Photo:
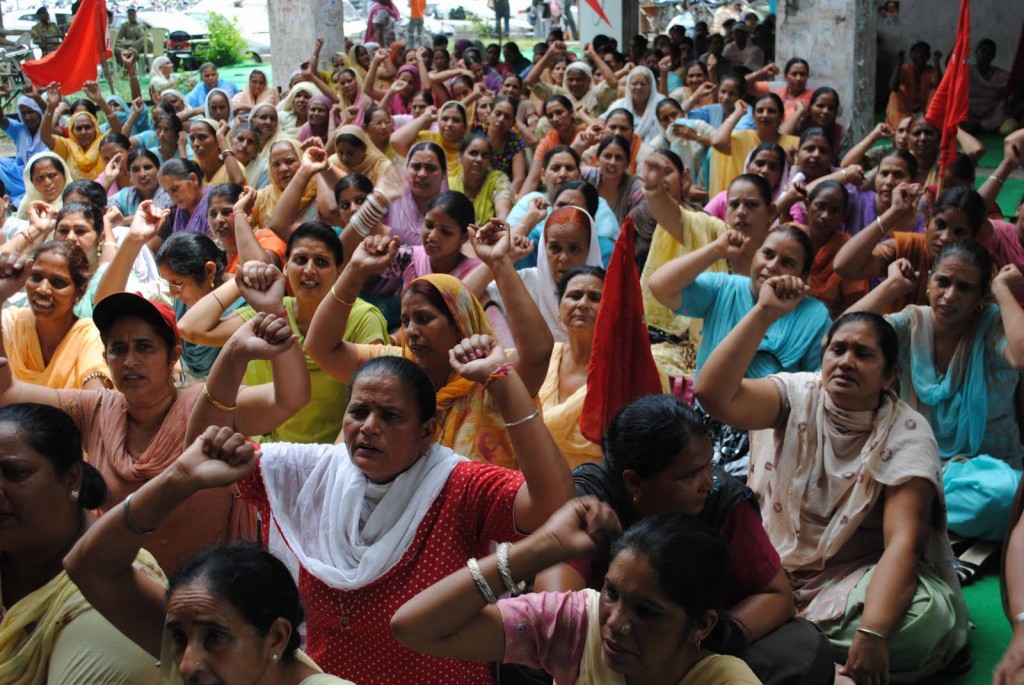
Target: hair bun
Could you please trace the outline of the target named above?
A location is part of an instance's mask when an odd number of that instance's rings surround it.
[[[85,509],[97,509],[107,502],[109,491],[103,477],[96,468],[87,462],[82,461],[82,482],[79,497],[79,504]]]

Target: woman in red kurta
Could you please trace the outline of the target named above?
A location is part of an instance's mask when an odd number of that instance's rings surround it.
[[[409,682],[425,685],[493,683],[493,665],[446,660],[415,653],[399,645],[390,632],[390,618],[405,601],[464,565],[470,557],[487,555],[491,542],[512,540],[540,526],[552,512],[572,496],[572,478],[529,395],[498,342],[482,335],[458,342],[445,326],[431,327],[417,311],[417,344],[452,349],[452,368],[465,379],[486,384],[506,424],[522,473],[471,461],[436,443],[436,395],[428,375],[413,362],[391,355],[370,360],[354,374],[342,431],[343,442],[336,445],[264,444],[260,470],[238,483],[244,497],[261,508],[268,545],[298,568],[299,587],[308,616],[307,652],[326,671],[364,685]],[[206,386],[224,407],[233,404],[241,376],[237,369],[217,361]],[[233,414],[208,403],[198,403],[189,426],[194,433],[211,424],[231,426]],[[244,328],[236,336],[253,335]]]

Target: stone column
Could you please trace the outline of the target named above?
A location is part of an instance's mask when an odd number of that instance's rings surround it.
[[[841,105],[840,122],[852,131],[853,140],[859,140],[873,128],[876,68],[877,0],[779,0],[776,33],[776,63],[781,69],[791,57],[802,57],[811,64],[809,88],[813,89],[820,85],[831,85],[839,94]]]
[[[338,0],[268,0],[267,4],[272,50],[271,58],[273,79],[273,85],[286,89],[290,75],[301,63],[310,59],[314,48],[316,38],[323,38],[325,42],[321,54],[321,70],[334,53],[344,48],[342,1]],[[239,23],[245,33],[244,17]],[[361,42],[361,36],[355,38]]]

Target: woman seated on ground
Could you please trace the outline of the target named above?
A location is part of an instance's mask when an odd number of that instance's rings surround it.
[[[387,110],[372,104],[364,112],[363,125],[369,137],[378,151],[382,152],[386,157],[394,163],[399,163],[403,157],[391,146],[391,137],[395,132],[394,122]]]
[[[567,342],[556,342],[553,347],[546,377],[537,395],[543,414],[544,421],[570,468],[574,469],[581,464],[603,460],[601,447],[581,435],[579,423],[587,393],[587,380],[593,344],[594,330],[604,284],[605,272],[602,267],[584,265],[569,269],[561,278],[558,286],[559,318],[567,333]]]
[[[367,177],[375,185],[379,182],[384,174],[393,167],[391,159],[374,144],[368,134],[360,125],[346,125],[337,129],[334,136],[333,149],[329,147],[327,152],[333,152],[330,158],[331,164],[336,167],[339,178],[352,173],[357,173]]]
[[[760,176],[768,182],[771,192],[771,199],[774,203],[781,194],[789,175],[788,158],[785,151],[776,143],[761,143],[750,152],[745,168],[745,173]],[[703,209],[706,213],[723,221],[727,220],[727,212],[729,189],[725,189],[710,199]]]
[[[246,184],[245,174],[237,159],[235,159],[228,138],[229,126],[204,117],[199,117],[190,123],[189,136],[195,161],[202,169],[204,184],[217,185],[224,183]]]
[[[160,168],[158,177],[160,186],[169,197],[172,203],[168,220],[161,232],[168,235],[184,231],[206,234],[208,230],[208,187],[204,187],[202,169],[195,161],[184,159],[175,159],[165,162]]]
[[[308,107],[308,113],[307,122],[300,129],[297,136],[298,140],[305,141],[315,137],[327,142],[333,138],[337,120],[332,114],[334,104],[330,98],[322,94],[313,97]]]
[[[71,242],[78,245],[87,257],[89,269],[89,280],[84,295],[75,304],[74,313],[81,318],[89,318],[92,314],[95,293],[103,274],[116,250],[116,243],[103,241],[105,217],[95,205],[79,201],[68,201],[56,215],[54,239]]]
[[[232,97],[232,107],[245,106],[251,108],[258,104],[267,103],[277,105],[278,95],[277,89],[268,87],[268,82],[265,72],[255,68],[249,75],[245,87]]]
[[[676,206],[697,209],[697,206],[690,202],[691,176],[678,155],[668,149],[658,149],[645,159],[645,167],[656,167],[662,179],[662,186],[669,198]],[[657,228],[658,221],[647,202],[640,205],[630,213],[636,229],[635,246],[635,254],[638,271],[643,273]]]
[[[853,237],[867,227],[877,229],[876,220],[892,207],[894,191],[901,183],[912,183],[917,174],[918,166],[915,157],[904,149],[892,148],[879,159],[877,165],[865,178],[864,187],[859,189],[855,184],[846,185],[850,196],[850,204],[844,224],[844,232]],[[924,217],[915,212],[898,215],[898,224],[887,228],[891,231],[901,231],[920,232],[924,230]]]
[[[222,284],[227,260],[225,253],[205,234],[184,232],[170,236],[160,247],[155,258],[160,275],[168,284],[176,320],[180,320],[196,302]],[[140,214],[140,221],[134,221],[105,274],[97,294],[98,301],[111,294],[126,291],[133,261],[157,233],[159,226],[158,216],[151,212],[151,220]],[[205,379],[221,347],[198,345],[183,340],[180,361],[182,374],[181,387],[188,387]],[[228,305],[227,312],[231,312],[244,302],[237,299]]]
[[[170,159],[185,157],[187,153],[184,143],[183,129],[181,121],[176,115],[162,115],[157,118],[155,123],[156,143],[152,146],[145,148],[156,155],[160,164]]]
[[[56,389],[75,389],[98,390],[107,387],[110,377],[100,336],[91,319],[76,317],[74,306],[85,294],[89,281],[89,261],[79,246],[67,241],[49,241],[32,251],[29,277],[25,285],[28,307],[4,307],[2,316],[4,345],[8,351],[7,363],[16,380]]]
[[[504,221],[511,211],[515,198],[509,178],[503,171],[497,170],[490,164],[492,145],[486,134],[482,132],[472,132],[459,145],[462,174],[448,177],[450,190],[462,192],[472,201],[477,224],[484,224],[494,218]]]
[[[176,88],[180,77],[173,72],[174,66],[171,60],[167,57],[163,55],[154,59],[150,67],[150,99],[154,101],[159,100],[163,92],[167,90]]]
[[[626,109],[617,108],[608,112],[605,122],[598,119],[588,119],[592,126],[578,135],[571,144],[580,154],[585,165],[593,165],[598,155],[598,146],[607,135],[618,135],[629,142],[629,154],[627,172],[635,176],[643,161],[653,148],[635,133],[633,113]]]
[[[461,173],[461,168],[457,165],[454,170],[447,163],[444,151],[436,144],[429,142],[419,142],[411,147],[405,164],[404,177],[407,186],[399,196],[391,202],[383,219],[386,224],[393,229],[392,235],[398,236],[404,245],[412,245],[419,244],[421,239],[420,233],[427,205],[441,193],[449,190],[447,180],[450,173]]]
[[[422,142],[430,142],[440,147],[446,159],[448,173],[453,176],[461,173],[459,158],[459,144],[469,131],[467,110],[459,101],[450,101],[438,108],[428,107],[424,113],[393,133],[390,140],[392,147],[398,155],[411,155],[413,150]],[[438,133],[424,130],[436,119],[438,126]]]
[[[678,314],[703,319],[701,343],[697,355],[695,374],[698,378],[707,357],[736,324],[756,306],[758,294],[764,282],[777,276],[791,276],[796,279],[807,279],[814,257],[813,245],[805,232],[790,226],[781,226],[771,231],[753,257],[748,276],[705,271],[720,260],[739,257],[751,239],[733,228],[723,233],[713,242],[663,265],[650,278],[650,291],[663,305]],[[782,371],[812,371],[820,368],[820,343],[831,322],[826,308],[819,302],[808,297],[786,317],[780,318],[758,347],[757,354],[745,372],[746,377],[759,378]]]
[[[776,143],[785,150],[799,147],[799,140],[796,136],[782,134],[779,127],[782,123],[783,106],[780,98],[773,93],[766,93],[757,98],[753,107],[756,128],[752,130],[733,130],[748,108],[745,102],[737,100],[734,110],[723,122],[712,136],[711,143],[714,149],[711,158],[711,174],[709,182],[709,192],[712,197],[728,186],[733,179],[743,173],[748,155],[758,145],[765,142]]]
[[[127,137],[120,134],[107,133],[100,141],[100,156],[105,168],[96,179],[104,188],[107,192],[108,197],[113,197],[120,189],[128,187],[130,183],[129,173],[126,161],[130,151],[130,143]]]
[[[985,203],[974,189],[959,187],[944,191],[928,214],[925,233],[894,231],[891,238],[887,236],[893,226],[909,224],[908,217],[916,213],[914,202],[919,186],[902,183],[892,191],[892,204],[888,210],[843,246],[835,256],[834,267],[839,276],[849,279],[873,279],[885,276],[890,264],[899,259],[907,259],[910,264],[909,272],[919,275],[913,289],[904,289],[898,297],[888,303],[887,312],[898,312],[908,305],[927,303],[928,280],[925,276],[944,246],[950,242],[960,240],[975,241],[985,217]]]
[[[696,382],[696,396],[713,418],[752,432],[750,487],[759,495],[764,526],[792,583],[801,615],[818,624],[835,646],[840,674],[859,682],[918,682],[951,665],[967,642],[967,612],[952,566],[937,445],[926,419],[898,398],[891,387],[897,378],[898,340],[894,330],[880,316],[868,313],[845,314],[828,331],[819,373],[783,373],[760,379],[744,378],[744,368],[752,362],[769,328],[803,302],[806,285],[794,276],[777,276],[762,284],[756,304],[713,351]]]
[[[607,263],[614,248],[615,238],[622,227],[607,201],[601,198],[593,185],[581,180],[580,155],[573,148],[562,145],[549,149],[541,161],[543,189],[521,195],[506,219],[516,235],[526,235],[536,247],[543,225],[543,221],[555,209],[557,196],[565,192],[568,185],[576,193],[588,196],[582,202],[574,201],[566,203],[584,208],[592,215],[599,236],[603,264]],[[536,265],[537,250],[517,262],[518,269]]]
[[[297,180],[293,193],[301,194],[297,202],[288,207],[288,228],[284,230],[274,222],[273,218],[285,191],[298,175],[303,153],[301,145],[295,139],[285,139],[272,144],[270,148],[269,164],[270,184],[255,192],[252,204],[244,214],[251,225],[251,229],[255,231],[278,228],[277,235],[278,240],[274,251],[283,252],[284,242],[288,237],[291,227],[317,218],[317,206],[315,202],[318,188],[315,179]]]
[[[835,272],[833,265],[836,253],[850,240],[850,236],[842,232],[842,224],[848,208],[849,195],[845,187],[837,181],[826,180],[815,185],[809,193],[805,190],[788,190],[784,195],[780,204],[781,220],[788,223],[793,218],[790,203],[806,196],[806,209],[802,220],[794,223],[809,235],[814,249],[814,258],[807,281],[810,295],[827,307],[832,318],[837,318],[868,292],[869,284],[867,280],[845,280]]]
[[[555,341],[564,343],[569,340],[566,328],[559,315],[559,299],[556,293],[563,277],[570,269],[584,265],[602,267],[600,243],[591,215],[583,208],[572,204],[555,208],[544,221],[538,244],[537,267],[521,268],[517,272],[530,296],[535,302]],[[498,288],[492,285],[488,287],[488,296],[507,311]],[[546,208],[537,208],[536,213],[546,213]]]
[[[179,391],[173,381],[174,367],[182,351],[172,309],[127,292],[106,297],[94,311],[94,320],[103,341],[113,383],[119,390],[88,391],[51,389],[14,380],[8,366],[0,367],[0,406],[25,401],[57,407],[69,414],[82,431],[85,449],[112,492],[102,508],[113,508],[148,480],[165,470],[180,453],[182,433],[193,406],[201,399],[202,384]],[[256,531],[254,514],[230,490],[222,489],[191,497],[190,504],[167,519],[149,540],[148,549],[169,573],[197,551],[215,543],[235,539],[251,539]],[[246,434],[259,434],[264,427],[263,419],[280,423],[309,399],[308,382],[300,356],[298,365],[286,355],[278,363],[280,375],[289,381],[271,393],[244,392],[236,412]],[[30,275],[24,259],[0,255],[0,289],[6,293],[19,289]]]
[[[14,404],[0,409],[0,425],[3,429],[5,524],[0,537],[0,552],[3,556],[2,592],[5,615],[0,625],[0,680],[9,683],[57,683],[77,685],[100,682],[123,685],[155,682],[153,659],[95,611],[60,565],[61,556],[96,522],[91,510],[103,505],[108,495],[105,483],[94,467],[83,461],[82,437],[78,427],[60,410],[36,404]],[[150,554],[137,548],[125,556],[124,564],[149,577],[162,593],[163,577]]]
[[[509,432],[501,422],[494,398],[486,388],[452,373],[447,352],[457,340],[476,335],[494,336],[494,331],[478,301],[460,280],[446,274],[433,274],[413,280],[404,289],[401,302],[401,345],[361,345],[340,339],[336,332],[347,327],[351,306],[369,276],[388,270],[399,250],[398,240],[384,236],[370,236],[359,246],[336,281],[330,297],[323,300],[313,320],[305,345],[309,355],[328,373],[342,383],[349,383],[355,370],[369,359],[381,356],[400,356],[414,361],[429,375],[437,396],[442,443],[475,460],[515,468],[516,457],[509,442]],[[497,289],[503,298],[516,348],[515,365],[532,397],[541,386],[546,372],[553,338],[527,289],[513,267],[508,233],[493,222],[469,233],[475,251],[496,279]]]
[[[719,538],[691,520],[679,515],[657,516],[644,520],[617,538],[611,546],[609,568],[600,593],[594,590],[562,593],[532,593],[496,601],[496,595],[517,591],[516,579],[528,579],[554,564],[600,553],[621,530],[611,508],[590,498],[571,501],[552,516],[536,534],[512,545],[500,545],[498,553],[457,571],[407,602],[391,619],[395,638],[412,650],[440,657],[519,664],[548,671],[557,685],[597,682],[676,683],[680,685],[751,685],[761,681],[736,657],[714,654],[730,621],[720,611],[726,600],[727,547]]]
[[[286,321],[303,346],[316,310],[328,295],[342,268],[342,246],[332,228],[318,222],[306,222],[294,231],[289,240],[284,272],[268,264],[245,262],[235,279],[226,282],[196,303],[181,319],[182,335],[196,343],[222,348],[234,333],[260,312],[287,313]],[[321,368],[312,357],[305,355],[312,400],[288,418],[262,435],[265,442],[333,443],[340,433],[342,417],[349,398],[349,387]],[[351,316],[344,326],[333,330],[333,335],[353,344],[379,345],[389,340],[385,321],[379,310],[364,300],[357,299]],[[244,381],[247,387],[271,383],[276,377],[271,364],[257,359],[244,368]],[[241,294],[249,304],[229,314],[222,303],[234,302]],[[295,296],[285,296],[286,282]]]
[[[799,135],[803,142],[803,134],[813,128],[821,129],[828,142],[832,155],[828,160],[830,164],[835,164],[842,156],[843,149],[850,146],[844,135],[844,127],[836,121],[840,107],[839,95],[832,87],[818,87],[812,94],[809,105],[805,107],[802,103],[798,105],[794,114],[786,119],[780,127],[780,133]]]
[[[543,160],[547,158],[547,152],[556,147],[571,146],[577,136],[586,129],[586,124],[577,121],[572,104],[564,95],[552,95],[545,99],[543,105],[543,115],[552,129],[538,142],[533,155],[534,162],[531,166],[526,179],[520,191],[520,197],[538,190],[542,180],[542,173],[546,168],[536,164],[536,160]]]
[[[573,472],[577,496],[593,495],[610,504],[621,522],[628,527],[649,517],[672,513],[695,517],[721,534],[730,550],[725,599],[736,630],[729,638],[730,653],[741,656],[766,685],[797,682],[821,685],[834,682],[833,649],[824,635],[805,620],[795,618],[793,593],[777,553],[762,526],[755,494],[713,462],[712,438],[699,413],[668,394],[643,397],[622,409],[606,429],[604,463],[587,464]],[[600,555],[593,560],[561,567],[561,575],[552,574],[542,580],[546,589],[554,585],[560,590],[599,588],[608,569],[608,556]]]
[[[673,337],[653,347],[656,359],[669,374],[690,375],[695,371],[698,348],[703,347],[701,336],[704,321],[676,313],[675,308],[664,305],[650,286],[655,274],[666,265],[714,245],[733,229],[749,239],[739,244],[731,253],[707,266],[707,274],[748,274],[752,272],[756,256],[766,239],[775,216],[768,182],[761,177],[749,174],[741,175],[730,184],[727,208],[727,223],[681,205],[668,189],[667,169],[662,165],[647,164],[643,177],[647,195],[647,204],[658,223],[641,277],[647,324]]]
[[[604,138],[598,145],[596,167],[584,167],[582,174],[582,178],[596,187],[601,197],[607,201],[621,226],[632,210],[644,201],[643,187],[641,181],[627,170],[631,147],[626,139],[614,134]],[[618,237],[618,231],[614,236],[610,236],[613,241]]]
[[[660,149],[669,150],[678,155],[696,184],[706,188],[707,179],[704,171],[705,161],[710,144],[710,138],[715,128],[706,122],[696,119],[684,119],[682,106],[675,99],[667,98],[660,102],[656,110],[661,133],[650,141],[650,147],[654,150]],[[639,167],[634,173],[640,173]]]
[[[858,165],[851,165],[844,168],[832,167],[832,145],[822,129],[815,127],[804,130],[800,137],[800,146],[796,153],[795,161],[785,181],[791,184],[799,180],[806,192],[811,192],[819,184],[829,181],[836,181],[845,186],[848,194],[852,191],[859,193],[859,189],[864,183],[863,169]],[[793,189],[792,184],[788,188],[786,199],[780,196],[775,199],[780,206],[784,204],[789,205],[791,217],[799,223],[806,224],[806,207],[803,199],[799,194],[793,195],[788,192]]]
[[[480,335],[440,348],[454,337],[446,330],[436,340],[435,358],[450,358],[450,368],[458,383],[480,388],[487,381],[495,412],[506,423],[521,473],[471,461],[436,442],[438,398],[428,372],[409,360],[387,355],[366,361],[352,376],[352,397],[344,417],[343,442],[335,445],[263,445],[259,471],[238,482],[244,498],[258,505],[268,529],[277,529],[298,561],[300,593],[311,614],[307,637],[308,652],[327,672],[344,674],[358,682],[377,682],[383,669],[396,673],[415,673],[416,682],[428,685],[456,682],[493,683],[493,665],[428,658],[405,651],[390,634],[389,618],[402,603],[466,563],[471,556],[482,555],[493,541],[515,540],[538,527],[572,495],[571,476],[541,420],[528,390],[496,340]],[[222,402],[233,403],[241,378],[240,370],[220,361],[208,380],[209,391]],[[203,407],[192,416],[193,434],[202,426],[234,423],[232,412]],[[242,346],[254,347],[245,328],[232,339]],[[409,324],[417,349],[427,342],[415,332],[420,323]],[[337,287],[342,298],[356,296],[343,280]],[[367,251],[354,254],[346,271],[364,261]],[[388,251],[374,253],[389,261]]]
[[[54,132],[53,116],[44,114],[40,128],[40,138],[49,148],[66,161],[71,171],[71,178],[95,179],[103,170],[104,164],[100,156],[99,147],[100,140],[98,123],[94,115],[87,110],[83,109],[71,115],[68,125],[70,137],[66,138]],[[52,113],[62,101],[59,85],[47,86],[47,110]],[[117,133],[121,132],[121,122],[114,116],[111,122],[111,131]]]
[[[263,188],[270,183],[269,172],[269,155],[265,156],[261,154],[263,139],[261,131],[248,122],[236,125],[231,131],[230,136],[232,150],[236,159],[243,169],[250,186],[258,190]],[[267,113],[271,109],[267,104]]]
[[[253,682],[266,678],[288,685],[339,685],[352,683],[324,675],[298,647],[304,614],[295,583],[282,561],[248,542],[212,547],[190,559],[172,575],[169,586],[129,563],[140,551],[143,531],[157,527],[176,505],[184,504],[189,493],[215,486],[219,478],[224,488],[231,485],[238,474],[254,470],[258,459],[255,448],[240,435],[211,428],[184,451],[171,469],[144,485],[128,503],[101,518],[65,557],[65,566],[82,592],[100,607],[98,611],[147,654],[150,662],[157,657],[161,682],[185,682],[207,677]],[[211,610],[216,619],[220,639],[232,641],[230,651],[189,648],[196,642],[208,641]]]
[[[511,183],[513,193],[518,193],[526,179],[525,143],[522,136],[515,129],[516,123],[515,112],[518,102],[509,96],[499,95],[494,99],[488,120],[484,125],[473,128],[485,133],[491,144],[490,168],[506,174]]]
[[[29,211],[34,202],[44,202],[54,215],[63,206],[62,194],[67,184],[74,180],[70,168],[64,160],[53,152],[48,151],[39,153],[30,158],[25,166],[24,179],[26,192],[18,208],[17,218],[25,221],[29,220]],[[7,236],[8,241],[14,236]],[[26,245],[22,249],[30,247]]]
[[[156,154],[147,149],[138,149],[128,153],[125,165],[128,171],[130,184],[121,188],[110,200],[110,205],[117,208],[125,219],[130,220],[143,201],[151,200],[160,208],[168,207],[171,203],[169,196],[159,185],[158,179],[161,162]]]
[[[644,66],[637,66],[631,70],[626,80],[626,96],[612,103],[607,111],[611,112],[620,108],[627,110],[632,114],[635,122],[635,132],[645,143],[660,134],[656,113],[656,106],[665,96],[657,92],[655,78],[650,69]]]
[[[472,204],[464,194],[454,191],[447,191],[436,197],[428,206],[422,229],[422,244],[400,249],[397,261],[399,265],[408,258],[408,264],[402,271],[403,289],[416,279],[430,274],[447,274],[465,282],[472,272],[484,264],[478,259],[466,256],[463,251],[469,238],[468,226],[477,224]],[[479,283],[479,292],[470,291],[476,296],[482,295],[484,285]]]
[[[280,122],[280,133],[290,138],[295,138],[303,125],[307,122],[308,112],[308,106],[313,97],[322,92],[312,83],[302,81],[291,86],[284,99],[278,106]]]
[[[926,280],[927,306],[912,305],[886,317],[899,336],[899,388],[901,398],[928,418],[938,442],[939,456],[946,462],[943,474],[950,530],[965,537],[999,541],[1005,536],[1009,510],[1021,473],[1023,453],[1015,394],[1024,362],[1024,312],[1013,294],[1024,282],[1016,265],[1004,266],[994,280],[992,258],[984,247],[974,242],[949,242],[942,248],[928,272],[915,273],[909,260],[900,259],[890,264],[888,278],[852,308],[881,313],[894,299],[917,289],[917,279]],[[995,303],[987,303],[990,294]]]
[[[898,64],[890,79],[890,92],[886,113],[886,123],[894,130],[901,118],[912,114],[925,111],[941,79],[941,74],[937,66],[928,65],[928,60],[932,56],[929,44],[923,41],[914,44],[910,50],[910,63],[903,63],[905,53],[900,49]]]

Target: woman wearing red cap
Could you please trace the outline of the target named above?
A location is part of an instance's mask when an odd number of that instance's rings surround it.
[[[113,508],[172,464],[182,450],[189,415],[198,400],[225,407],[200,384],[180,391],[174,384],[174,367],[183,351],[172,308],[131,293],[120,293],[104,298],[92,312],[116,390],[56,390],[14,380],[0,339],[0,406],[25,402],[56,406],[70,415],[82,432],[84,449],[111,491],[101,510]],[[233,539],[256,537],[254,513],[230,489],[207,490],[194,496],[165,519],[147,540],[146,546],[168,574],[201,549]],[[261,337],[247,339],[246,343],[227,346],[221,352],[242,363],[274,353],[274,376],[290,380],[280,388],[268,385],[241,391],[233,407],[237,423],[249,435],[260,434],[284,421],[308,401],[310,390],[304,355],[298,345],[264,345],[280,327],[280,319],[260,316],[248,323]],[[20,289],[31,275],[32,259],[11,253],[0,254],[0,292]],[[160,221],[164,216],[147,210],[136,213],[135,221]]]

